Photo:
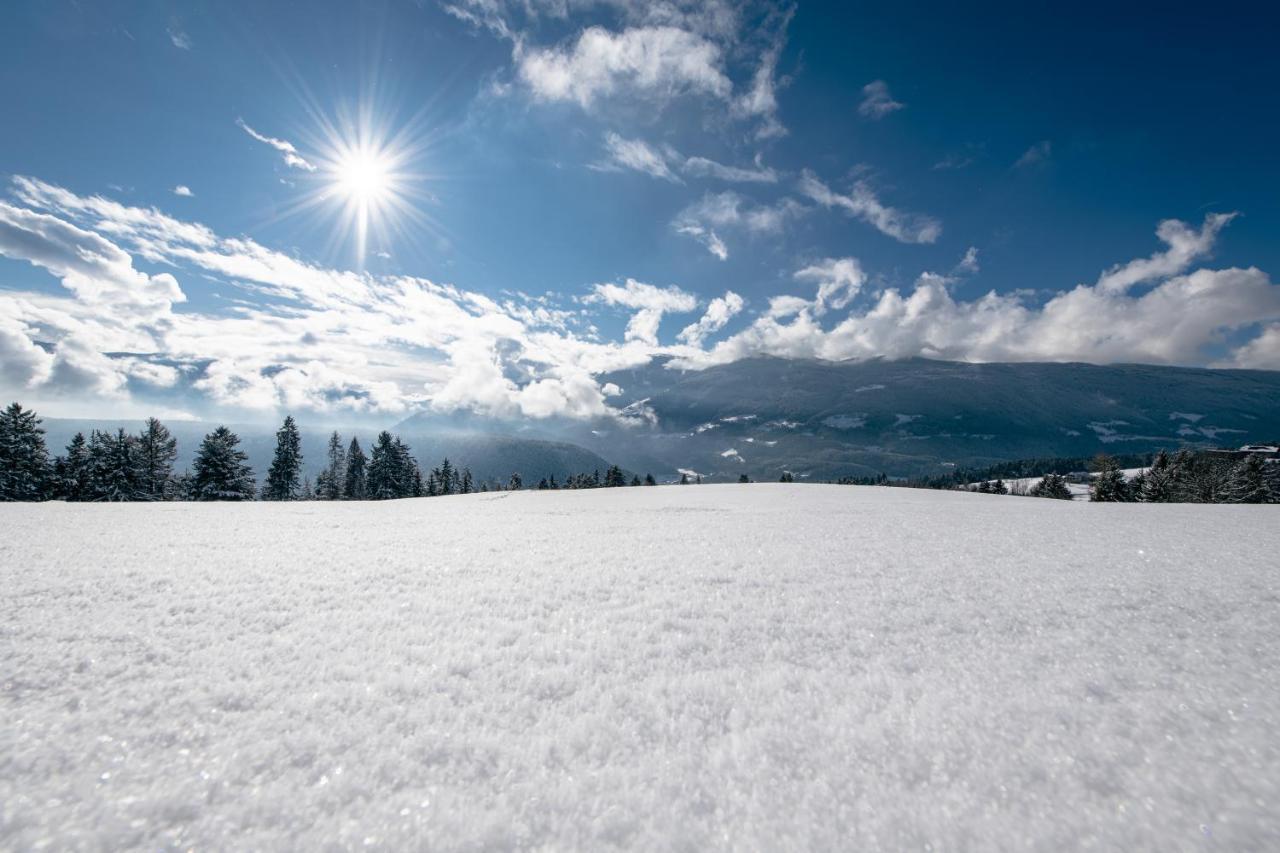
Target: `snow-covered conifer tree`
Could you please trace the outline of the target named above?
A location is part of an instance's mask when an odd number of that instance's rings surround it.
[[[255,484],[252,469],[247,463],[247,454],[238,449],[239,437],[225,426],[220,426],[204,437],[195,459],[191,487],[191,499],[199,501],[252,501],[255,493]]]
[[[166,500],[171,496],[170,483],[172,476],[172,469],[177,453],[177,441],[160,421],[154,418],[148,418],[146,426],[138,438],[138,463],[140,475],[139,490],[139,498],[143,500]]]
[[[19,403],[15,402],[0,413],[0,501],[39,501],[48,497],[52,472],[40,420],[33,411],[23,409]]]
[[[262,500],[281,501],[297,500],[299,493],[302,458],[300,433],[292,416],[286,416],[281,427],[276,433],[277,443],[273,457],[262,492]]]
[[[1094,476],[1091,483],[1090,494],[1090,500],[1094,502],[1124,502],[1130,500],[1128,485],[1114,459],[1106,454],[1099,454],[1093,461]]]
[[[364,500],[367,494],[366,485],[366,458],[360,446],[357,438],[353,437],[346,454],[346,462],[344,482],[342,496],[344,500]]]

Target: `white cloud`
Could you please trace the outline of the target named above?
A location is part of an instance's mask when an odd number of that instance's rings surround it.
[[[676,231],[702,241],[711,253],[723,260],[728,257],[728,249],[715,230],[740,229],[755,234],[776,234],[782,231],[788,221],[803,212],[801,206],[792,199],[783,199],[772,205],[756,204],[734,191],[710,193],[682,210],[671,224]]]
[[[703,316],[696,322],[684,328],[678,335],[678,339],[692,346],[699,347],[705,338],[721,329],[735,316],[742,311],[745,302],[741,296],[731,291],[726,291],[725,295],[711,300]]]
[[[283,160],[287,166],[308,171],[315,171],[316,167],[300,155],[293,144],[285,140],[264,135],[256,131],[241,118],[237,118],[236,124],[254,139],[275,149],[283,155]]]
[[[817,282],[818,286],[817,296],[814,305],[815,314],[824,314],[828,307],[839,309],[846,307],[857,295],[865,283],[866,276],[857,258],[848,257],[838,259],[830,258],[804,268],[793,274],[797,280]]]
[[[190,188],[185,185],[178,185],[173,188],[172,192],[176,195],[182,197],[193,197],[194,194]]]
[[[1210,252],[1220,231],[1239,214],[1234,212],[1208,214],[1198,232],[1181,221],[1171,219],[1162,221],[1156,231],[1157,237],[1169,247],[1165,251],[1156,253],[1147,258],[1136,260],[1110,268],[1098,279],[1097,288],[1110,292],[1122,292],[1139,283],[1176,274],[1187,269],[1192,263]]]
[[[177,48],[186,51],[190,51],[193,46],[192,40],[186,32],[179,21],[175,17],[166,30],[172,45]]]
[[[627,341],[636,341],[656,346],[658,330],[663,314],[689,312],[697,307],[697,298],[677,287],[659,287],[628,278],[623,285],[611,283],[596,284],[586,301],[636,309],[627,327],[625,335]]]
[[[975,274],[980,271],[979,258],[979,250],[975,247],[971,246],[966,251],[961,260],[957,264],[953,271],[956,274]]]
[[[1229,360],[1219,365],[1243,368],[1275,370],[1280,370],[1280,323],[1275,323],[1264,328],[1261,334],[1238,349]]]
[[[881,232],[901,242],[928,244],[936,242],[942,231],[941,223],[931,216],[904,212],[883,204],[864,181],[857,181],[849,195],[836,193],[809,171],[805,169],[800,182],[800,190],[815,202],[826,207],[838,207],[855,217],[871,225]]]
[[[597,99],[623,91],[664,101],[685,94],[701,94],[726,99],[733,87],[721,68],[722,54],[720,47],[696,34],[670,26],[629,28],[617,34],[596,26],[583,30],[571,46],[521,51],[517,53],[518,73],[537,99],[549,101],[573,101],[585,108],[590,108]]]
[[[774,169],[764,166],[760,157],[757,157],[754,168],[745,168],[726,165],[703,157],[694,157],[686,159],[682,167],[686,174],[699,177],[712,177],[726,182],[743,183],[777,183],[778,175]]]
[[[629,169],[675,183],[682,183],[681,179],[671,171],[666,155],[641,140],[626,139],[614,132],[608,132],[605,137],[607,160],[596,168],[610,170]]]
[[[1013,168],[1018,169],[1036,168],[1048,163],[1052,155],[1052,143],[1048,140],[1043,140],[1029,147],[1014,164]]]
[[[863,117],[873,120],[878,120],[896,111],[903,109],[906,105],[893,99],[886,83],[882,80],[875,80],[862,87],[863,98],[859,105],[858,110]]]
[[[949,293],[947,277],[923,273],[908,293],[891,287],[863,309],[849,314],[829,328],[819,323],[823,302],[787,296],[774,297],[768,310],[749,327],[706,351],[682,355],[674,364],[680,367],[700,367],[762,354],[835,360],[920,356],[967,361],[1082,361],[1096,363],[1133,362],[1169,364],[1202,364],[1231,334],[1280,320],[1280,288],[1257,268],[1203,269],[1166,278],[1141,295],[1131,295],[1122,288],[1082,285],[1057,294],[1039,307],[1029,301],[1027,293],[989,294],[971,301],[958,301]],[[1220,363],[1257,367],[1275,364],[1278,325],[1270,325]],[[830,262],[802,270],[800,277],[835,283]]]

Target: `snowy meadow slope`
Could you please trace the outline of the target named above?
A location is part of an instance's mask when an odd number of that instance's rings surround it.
[[[1095,504],[879,488],[765,484],[486,494],[374,504],[0,505],[0,849],[319,848],[331,841],[344,848],[939,849],[1276,849],[1280,840],[1280,517],[1273,506]]]

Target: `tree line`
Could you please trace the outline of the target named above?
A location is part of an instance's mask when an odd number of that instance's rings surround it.
[[[92,430],[89,436],[77,432],[62,454],[50,458],[39,416],[15,402],[0,412],[0,500],[9,501],[121,501],[376,500],[485,491],[502,488],[499,483],[477,482],[468,467],[457,468],[447,459],[424,475],[407,444],[387,431],[380,432],[367,455],[356,437],[346,445],[336,430],[329,438],[326,463],[314,486],[302,473],[301,435],[292,416],[286,417],[276,435],[276,447],[261,490],[236,433],[221,425],[203,437],[189,471],[176,473],[177,441],[160,421],[150,417],[140,433]],[[520,474],[513,474],[507,488],[521,488]]]

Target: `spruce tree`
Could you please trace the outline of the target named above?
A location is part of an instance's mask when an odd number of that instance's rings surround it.
[[[140,472],[139,495],[141,499],[154,501],[165,500],[170,498],[172,470],[177,453],[177,441],[160,421],[154,418],[148,418],[146,425],[138,440],[138,460]]]
[[[63,464],[59,489],[62,497],[69,501],[83,501],[89,499],[89,491],[91,470],[88,444],[82,432],[77,432],[68,445],[66,456],[62,458]]]
[[[1137,499],[1143,502],[1160,503],[1166,503],[1174,500],[1174,489],[1172,463],[1167,453],[1162,449],[1156,455],[1151,466],[1147,471],[1137,495]]]
[[[738,483],[743,484],[748,484],[750,481],[748,476],[745,472],[739,475]]]
[[[33,411],[25,410],[15,401],[0,414],[0,501],[38,501],[48,498],[53,473],[44,439],[44,430],[40,427],[41,421]]]
[[[289,501],[298,499],[302,459],[300,435],[292,416],[286,416],[281,427],[276,433],[277,443],[273,457],[262,492],[262,499],[270,501]]]
[[[442,495],[448,495],[454,493],[455,471],[447,456],[442,462],[437,474],[437,483],[438,493]]]
[[[681,475],[679,483],[681,485],[689,485],[689,479],[687,473],[681,472]]]
[[[371,451],[367,475],[367,497],[373,500],[386,500],[400,497],[400,460],[391,434],[384,430],[378,436]]]
[[[240,438],[224,426],[220,426],[204,437],[195,459],[191,487],[191,499],[199,501],[252,501],[255,493],[255,486],[252,469],[247,463],[247,454],[238,449]]]
[[[990,490],[992,494],[1005,495],[1009,495],[1009,490],[1002,478],[996,480],[991,486]]]
[[[1250,454],[1233,466],[1224,493],[1226,502],[1248,504],[1273,503],[1276,499],[1272,492],[1264,458],[1258,454]]]
[[[523,487],[523,482],[521,476],[518,472],[514,472],[511,476],[508,485],[508,489],[514,491],[521,490]]]
[[[461,483],[462,494],[471,494],[474,490],[474,482],[469,467],[463,469],[463,473]]]
[[[334,430],[329,439],[327,453],[327,465],[320,475],[318,481],[317,498],[323,500],[338,500],[342,498],[346,471],[346,454],[343,448],[341,437],[338,432]]]
[[[1072,500],[1072,495],[1063,476],[1056,473],[1048,473],[1030,489],[1029,495],[1033,497],[1068,500]]]
[[[1094,476],[1091,483],[1090,492],[1090,502],[1124,502],[1129,500],[1129,494],[1128,485],[1114,459],[1106,454],[1099,454],[1093,461]]]
[[[646,473],[644,481],[644,485],[649,486],[656,486],[656,481],[651,473]]]
[[[629,485],[634,487],[642,485],[641,481],[638,475],[634,475]]]
[[[304,478],[302,489],[300,493],[299,500],[304,501],[311,501],[316,500],[316,495],[313,489],[311,481],[309,476]]]
[[[342,495],[344,500],[364,500],[366,496],[366,457],[361,449],[357,438],[353,437],[346,454],[346,463],[344,483]]]
[[[123,502],[144,499],[142,484],[143,475],[137,437],[126,433],[123,428],[118,428],[115,434],[93,431],[89,446],[89,458],[88,499],[96,501]]]

